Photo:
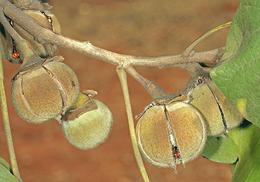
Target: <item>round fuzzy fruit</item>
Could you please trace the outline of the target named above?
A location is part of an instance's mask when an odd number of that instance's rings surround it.
[[[211,80],[204,80],[206,81],[201,84],[197,85],[190,93],[192,100],[191,99],[191,104],[199,110],[205,118],[206,122],[208,126],[208,135],[213,136],[220,135],[226,132],[226,130],[239,126],[243,118],[239,112],[236,108],[236,107],[231,104],[224,95]]]
[[[68,141],[74,146],[80,149],[90,149],[95,147],[104,142],[107,138],[111,130],[113,121],[112,114],[108,107],[103,103],[95,99],[89,100],[85,106],[76,109],[66,114],[65,118],[62,122],[62,128],[65,136]]]
[[[41,63],[28,66],[26,66],[13,78],[12,87],[12,99],[15,109],[20,117],[29,122],[34,123],[41,123],[50,119],[58,117],[63,114],[67,110],[75,103],[78,97],[79,93],[79,85],[78,80],[76,75],[70,67],[60,61],[56,61],[56,57],[46,60]]]
[[[142,116],[138,121],[136,129],[139,147],[144,157],[151,163],[157,166],[164,167],[171,167],[175,168],[177,164],[185,163],[197,157],[202,151],[204,147],[206,140],[206,135],[207,129],[203,118],[199,111],[192,106],[183,102],[175,102],[165,105],[156,105],[146,110]]]

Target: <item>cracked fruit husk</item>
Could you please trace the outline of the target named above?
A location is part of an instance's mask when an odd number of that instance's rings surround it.
[[[224,95],[211,80],[206,80],[201,84],[197,85],[196,87],[191,90],[190,94],[192,99],[190,103],[200,111],[205,119],[207,125],[208,131],[208,136],[217,136],[226,133],[227,131],[240,125],[240,124],[243,119],[242,115],[239,112],[233,104],[229,102],[229,101]]]
[[[199,111],[192,106],[186,103],[182,102],[173,102],[173,103],[162,105],[156,105],[146,110],[142,116],[138,121],[136,128],[138,144],[142,154],[145,158],[149,162],[154,165],[161,167],[166,167],[175,168],[179,164],[183,164],[187,162],[192,160],[200,155],[205,145],[206,140],[207,136],[207,131],[205,123],[203,118]]]
[[[79,95],[79,85],[77,77],[73,70],[67,65],[60,61],[58,61],[61,57],[55,57],[50,59],[44,60],[31,60],[29,65],[25,65],[14,77],[12,83],[12,99],[14,107],[19,116],[30,123],[34,123],[38,124],[51,119],[59,117],[69,109],[76,101]]]

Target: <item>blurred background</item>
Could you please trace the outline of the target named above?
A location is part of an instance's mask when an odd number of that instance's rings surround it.
[[[51,121],[41,125],[33,125],[21,120],[16,114],[11,103],[10,95],[11,79],[19,66],[5,62],[5,79],[13,137],[20,170],[25,182],[142,182],[133,154],[129,134],[122,94],[117,76],[115,72],[115,66],[102,62],[67,49],[60,49],[59,54],[64,56],[66,63],[72,67],[78,76],[82,90],[91,89],[98,91],[98,98],[108,105],[114,114],[114,125],[110,136],[106,142],[95,149],[84,151],[79,150],[70,145],[63,136],[61,129],[57,122]],[[147,56],[153,56],[173,54],[179,54],[197,37],[213,27],[231,20],[238,6],[238,0],[220,0],[216,1],[200,0],[187,0],[183,1],[177,0],[115,0],[51,0],[50,4],[54,6],[53,10],[60,21],[63,35],[82,41],[89,41],[97,46],[120,53]],[[230,166],[215,163],[201,157],[183,166],[178,167],[177,175],[173,170],[157,168],[145,163],[152,182],[160,181],[165,182],[175,181],[188,182],[216,182],[220,181],[227,182],[231,180]],[[188,72],[179,68],[169,68],[162,70],[155,68],[148,68],[138,67],[137,69],[146,77],[160,83],[163,88],[170,92],[176,92],[184,87],[190,76]],[[139,114],[151,100],[149,96],[136,81],[129,77],[129,84],[134,114]],[[225,45],[228,29],[215,35],[199,46],[197,50],[208,50]],[[1,122],[0,127],[0,152],[3,157],[8,160],[5,138]]]

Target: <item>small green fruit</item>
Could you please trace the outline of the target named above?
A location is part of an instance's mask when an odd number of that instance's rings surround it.
[[[79,85],[78,80],[76,75],[70,67],[56,59],[57,57],[51,59],[43,60],[42,63],[37,62],[37,64],[32,64],[34,61],[29,62],[31,65],[23,67],[13,79],[12,86],[12,99],[15,109],[20,117],[29,122],[38,124],[48,120],[54,118],[58,117],[67,111],[71,107],[72,107],[77,100],[79,93]]]
[[[103,103],[95,99],[91,99],[86,102],[85,106],[76,109],[72,111],[67,112],[63,119],[62,124],[62,128],[66,138],[71,144],[80,149],[90,149],[95,147],[104,142],[107,138],[111,130],[113,121],[112,114],[108,107]]]

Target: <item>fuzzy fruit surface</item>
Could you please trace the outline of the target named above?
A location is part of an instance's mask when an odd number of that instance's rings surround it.
[[[20,117],[29,122],[34,123],[41,123],[50,119],[58,117],[71,107],[76,101],[79,94],[79,85],[77,77],[73,70],[67,65],[59,61],[55,61],[55,59],[50,60],[46,60],[42,63],[37,65],[27,67],[26,69],[22,69],[18,73],[14,78],[12,84],[12,99],[14,107]]]
[[[63,121],[62,124],[62,128],[65,136],[68,141],[74,146],[80,149],[90,149],[95,147],[99,145],[105,141],[108,137],[111,130],[113,121],[112,114],[108,107],[103,103],[102,102],[95,99],[93,99],[97,107],[97,108],[93,110],[80,113],[79,115],[72,120]]]
[[[240,124],[243,119],[241,115],[234,105],[232,105],[229,101],[224,95],[211,80],[209,80],[204,83],[197,86],[191,91],[191,95],[192,99],[191,104],[199,110],[203,115],[206,121],[208,128],[208,135],[211,136],[218,136],[225,133],[226,131],[236,127],[240,125]]]
[[[145,112],[139,120],[136,127],[137,136],[139,147],[143,155],[147,161],[157,166],[162,167],[174,167],[179,164],[188,162],[199,156],[205,146],[207,131],[206,125],[203,117],[197,109],[190,105],[183,102],[173,102],[173,103],[165,105],[165,107],[162,105],[157,105],[152,107],[145,111]],[[168,113],[168,116],[166,116],[166,109]]]

